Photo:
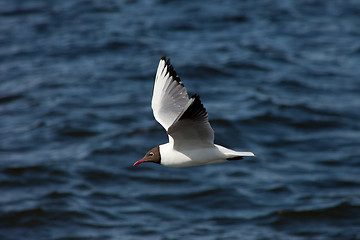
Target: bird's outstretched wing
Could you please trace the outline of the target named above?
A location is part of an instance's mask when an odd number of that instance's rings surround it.
[[[159,63],[155,79],[154,90],[153,88],[152,107],[154,116],[157,121],[167,130],[172,125],[179,115],[184,109],[189,100],[187,92],[184,86],[176,72],[170,63],[170,59],[166,60],[166,57],[162,57]]]
[[[196,95],[189,99],[186,89],[180,79],[170,62],[164,57],[162,57],[159,63],[155,79],[152,101],[152,106],[154,117],[167,131],[169,135],[169,141],[174,143],[174,148],[179,150],[182,149],[187,149],[203,147],[208,145],[211,146],[214,141],[214,134],[209,122],[208,121],[208,115],[205,108],[201,103],[199,96]]]

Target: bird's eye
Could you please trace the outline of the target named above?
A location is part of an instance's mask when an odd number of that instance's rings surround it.
[[[154,156],[154,154],[155,153],[151,152],[150,151],[149,156]]]

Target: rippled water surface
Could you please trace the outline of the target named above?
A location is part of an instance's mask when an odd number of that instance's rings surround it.
[[[0,0],[0,239],[141,239],[252,240],[275,239],[360,239],[360,1],[271,1],[265,0],[251,1],[221,0],[201,1],[130,0],[22,1]],[[155,71],[161,55],[168,55],[190,93],[198,93],[209,114],[210,121],[215,131],[217,143],[241,151],[253,151],[258,157],[228,163],[181,169],[173,169],[154,164],[143,164],[137,167],[131,167],[148,149],[167,141],[166,133],[153,117],[150,105]]]

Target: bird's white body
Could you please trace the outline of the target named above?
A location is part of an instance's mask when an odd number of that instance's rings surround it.
[[[161,164],[168,167],[180,168],[181,167],[189,167],[226,162],[228,158],[231,158],[239,156],[254,156],[254,154],[250,152],[237,152],[219,145],[215,144],[212,146],[202,148],[198,148],[183,150],[179,151],[173,148],[173,143],[167,143],[159,146],[160,148],[161,160]]]

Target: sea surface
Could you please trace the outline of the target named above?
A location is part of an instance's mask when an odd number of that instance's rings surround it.
[[[52,240],[129,240],[136,239],[173,240],[193,239],[198,240],[360,240],[360,1],[282,0],[211,0],[207,1],[151,0],[26,0],[0,0],[0,239]],[[154,119],[150,105],[155,72],[162,55],[169,57],[189,93],[198,93],[209,114],[210,123],[214,129],[216,143],[241,151],[253,151],[257,157],[227,163],[180,169],[167,168],[157,164],[145,163],[135,167],[131,166],[154,146],[167,142],[166,132]]]

